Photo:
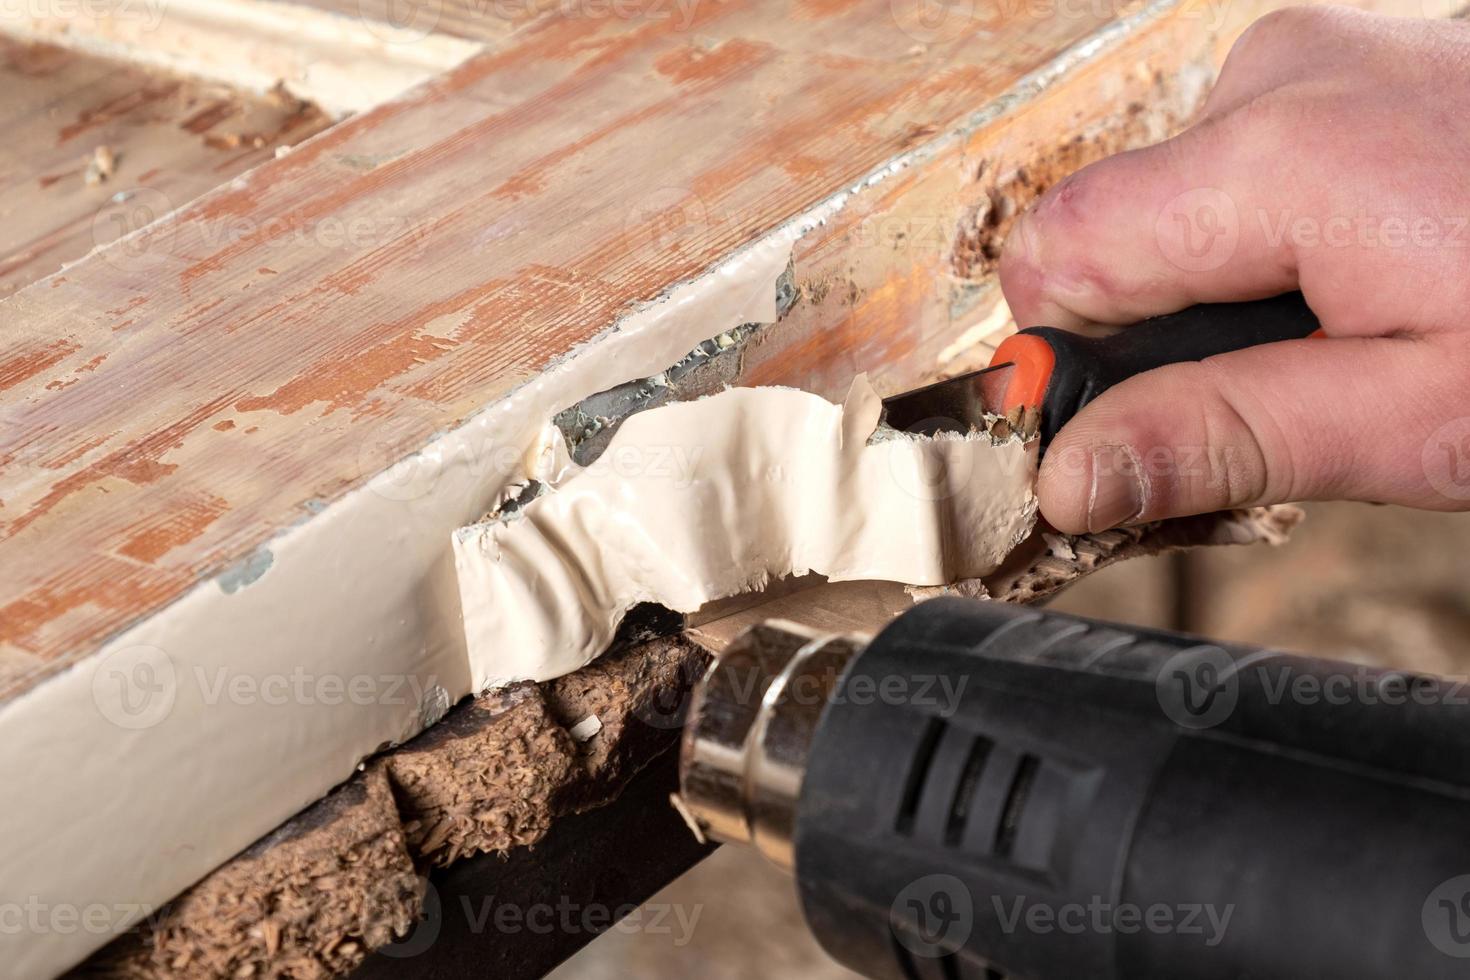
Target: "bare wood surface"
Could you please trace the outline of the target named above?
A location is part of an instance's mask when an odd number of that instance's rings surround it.
[[[560,0],[294,0],[297,5],[316,9],[348,19],[368,20],[391,29],[399,29],[420,34],[436,34],[498,44],[504,41],[512,31],[557,10]],[[656,3],[662,6],[664,0],[621,0],[615,13],[611,5],[603,9],[602,16],[626,20],[643,19]],[[672,2],[668,6],[672,14]]]
[[[159,207],[182,205],[326,127],[329,120],[314,107],[283,93],[262,97],[52,46],[0,38],[0,131],[6,135],[0,146],[0,299],[86,255],[89,251],[165,213]],[[52,376],[48,383],[66,385],[76,378]]]
[[[599,366],[596,386],[560,389],[547,380],[567,357],[650,375],[735,319],[697,335],[708,288],[760,244],[759,290],[768,297],[788,255],[799,301],[786,320],[818,330],[836,312],[835,351],[818,357],[815,334],[785,333],[807,348],[783,376],[766,363],[762,378],[821,388],[839,371],[880,367],[933,375],[922,359],[989,315],[983,279],[960,282],[957,298],[905,288],[926,282],[966,215],[986,145],[1018,111],[1066,93],[1055,112],[1028,114],[1012,145],[1044,148],[1072,138],[1066,106],[1093,106],[1098,92],[1062,85],[1093,60],[1114,64],[1100,79],[1113,103],[1152,84],[1102,55],[1141,42],[1165,77],[1208,73],[1210,46],[1193,25],[1167,17],[1104,25],[1097,17],[966,21],[957,35],[918,40],[881,7],[810,11],[733,3],[704,8],[691,31],[670,24],[550,18],[515,32],[513,46],[479,57],[403,99],[349,120],[95,256],[5,300],[16,383],[0,397],[0,685],[13,696],[0,715],[21,736],[56,747],[47,776],[12,756],[7,778],[29,804],[7,820],[13,882],[73,904],[103,892],[119,902],[161,903],[341,780],[375,748],[411,737],[469,689],[446,540],[455,526],[477,517],[498,487],[494,473],[406,502],[351,490],[462,421],[512,416],[494,403],[519,385],[540,400],[514,423],[530,425],[620,376]],[[330,677],[410,675],[424,696],[368,704],[212,700],[198,678],[273,678],[295,671]],[[57,676],[102,645],[155,658],[177,678],[164,723],[117,732],[97,686],[158,677],[100,660]],[[632,366],[599,356],[627,334],[610,329],[641,303],[663,311],[670,287],[687,282],[678,345]],[[10,940],[32,962],[73,963],[97,937],[53,933]],[[54,822],[75,813],[59,838],[95,856],[57,870],[39,855]],[[928,215],[927,235],[869,238],[858,220]],[[90,823],[107,806],[136,844],[126,853],[100,848]],[[71,388],[46,388],[85,355],[103,360]],[[167,794],[131,794],[152,772],[169,781]]]
[[[1218,58],[1221,34],[1178,11],[1111,30],[1098,16],[969,18],[955,35],[914,34],[881,8],[729,5],[702,6],[693,26],[551,16],[514,32],[506,49],[482,55],[404,99],[356,117],[79,265],[11,297],[0,309],[13,340],[0,364],[0,522],[0,698],[28,689],[182,598],[228,594],[222,576],[285,530],[342,544],[341,498],[391,461],[363,449],[386,446],[401,458],[547,370],[575,348],[596,353],[621,314],[710,269],[774,227],[839,196],[842,205],[804,233],[793,250],[797,306],[740,351],[739,380],[791,383],[826,392],[855,370],[876,370],[885,389],[959,368],[995,328],[991,255],[1013,210],[1084,155],[1064,149],[1080,137],[1095,155],[1161,135],[1196,103]],[[142,897],[160,900],[342,778],[374,746],[405,735],[395,719],[349,743],[322,709],[301,710],[269,731],[302,735],[316,756],[261,752],[179,789],[181,823],[228,826],[227,837],[195,842],[190,827],[140,819],[138,863],[173,874]],[[445,583],[388,557],[397,604],[360,602],[353,609],[371,628],[322,632],[313,650],[347,659],[376,642],[409,670],[452,645],[453,615],[433,602]],[[56,743],[109,769],[80,788],[70,812],[97,813],[102,799],[136,818],[142,805],[109,788],[126,744],[186,756],[191,745],[232,745],[219,728],[243,712],[178,713],[173,731],[130,732],[97,752],[80,738]],[[263,615],[242,629],[250,652],[283,644]],[[57,797],[68,780],[19,774],[29,799]],[[349,599],[356,569],[344,566],[322,583],[327,600]],[[150,857],[189,836],[189,857],[168,865]],[[33,852],[34,819],[11,834],[13,852]],[[391,520],[350,529],[361,538],[390,541]],[[246,800],[242,789],[269,777],[286,791]],[[308,622],[317,593],[302,588],[296,623]],[[419,536],[427,542],[455,526],[449,514]],[[76,385],[53,385],[96,359]],[[32,861],[31,881],[48,879],[52,870]],[[1066,53],[1084,38],[1091,62]],[[1030,162],[1052,161],[1039,179]]]
[[[13,695],[221,571],[370,478],[380,461],[362,447],[390,445],[405,454],[530,378],[671,284],[688,279],[754,236],[946,132],[1106,21],[1092,16],[970,18],[937,37],[887,10],[851,7],[770,11],[733,2],[703,7],[687,30],[678,19],[539,18],[502,51],[481,55],[406,99],[351,119],[287,157],[266,163],[247,185],[223,188],[8,302],[9,343],[0,366],[0,648],[0,697]],[[1056,83],[1054,97],[1021,101],[849,205],[797,245],[802,301],[785,324],[751,343],[741,382],[794,384],[831,394],[859,369],[874,369],[890,391],[984,354],[961,333],[994,306],[993,257],[1013,215],[1060,175],[1095,156],[1162,137],[1198,103],[1219,43],[1201,19],[1180,15],[1141,28],[1123,51]],[[154,392],[146,413],[113,396],[120,388]]]
[[[702,5],[696,31],[586,19],[547,21],[504,52],[481,56],[404,100],[354,118],[255,173],[249,184],[216,191],[120,244],[132,261],[101,255],[11,298],[5,315],[15,325],[0,376],[5,378],[0,599],[0,649],[8,694],[83,655],[105,638],[221,569],[364,479],[361,446],[383,440],[410,447],[492,401],[669,284],[693,276],[733,247],[945,128],[1102,23],[1093,18],[1013,18],[928,48],[896,27],[886,8],[851,7],[785,19],[755,5]],[[667,180],[729,217],[670,243],[653,234]],[[112,396],[120,384],[154,392],[144,414]],[[321,232],[339,226],[364,230],[336,241]],[[52,383],[95,361],[75,384]]]
[[[321,107],[333,118],[371,108],[448,69],[485,48],[487,39],[507,33],[513,24],[501,18],[481,16],[476,41],[437,31],[439,0],[409,0],[405,3],[370,0],[324,0],[320,3],[285,0],[107,0],[76,4],[67,0],[34,0],[0,7],[0,32],[22,40],[48,42],[89,55],[103,56],[263,95],[278,88]],[[495,8],[501,0],[471,1],[483,11]],[[401,25],[395,26],[394,10],[404,13]]]

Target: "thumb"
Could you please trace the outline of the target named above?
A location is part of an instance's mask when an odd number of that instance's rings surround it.
[[[1470,499],[1470,457],[1462,461],[1455,454],[1470,449],[1470,418],[1454,418],[1464,358],[1439,336],[1295,340],[1236,351],[1193,363],[1171,365],[1131,378],[1104,393],[1061,429],[1041,465],[1038,490],[1042,512],[1049,522],[1064,532],[1099,531],[1116,525],[1263,504],[1315,499],[1350,499],[1396,503],[1441,510],[1464,509]],[[1449,455],[1437,454],[1436,446],[1450,446]]]

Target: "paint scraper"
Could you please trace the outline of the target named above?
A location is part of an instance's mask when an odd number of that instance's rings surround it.
[[[1200,304],[1172,314],[1150,318],[1105,337],[1091,337],[1048,326],[1029,327],[1005,339],[996,350],[989,367],[884,400],[885,420],[894,428],[912,432],[965,431],[984,426],[986,414],[1028,421],[1017,426],[1023,429],[1037,423],[1043,450],[1068,420],[1105,390],[1130,377],[1169,364],[1202,360],[1213,355],[1264,344],[1309,337],[1321,327],[1299,291],[1267,299],[1236,303]],[[1039,423],[1030,422],[1031,413],[1039,413]]]

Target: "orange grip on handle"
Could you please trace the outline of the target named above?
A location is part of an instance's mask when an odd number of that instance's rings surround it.
[[[1044,400],[1056,362],[1055,351],[1043,337],[1030,334],[1013,334],[998,346],[990,362],[992,367],[1011,363],[1015,365],[1004,392],[1001,409],[1007,413],[1017,406],[1039,408]]]

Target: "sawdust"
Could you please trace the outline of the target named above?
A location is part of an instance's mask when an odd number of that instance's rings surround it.
[[[287,977],[309,980],[338,976],[358,965],[371,947],[381,946],[409,928],[418,915],[423,891],[396,814],[389,779],[380,767],[362,774],[213,873],[170,905],[154,926],[113,943],[74,972],[77,976],[118,978],[175,977]]]
[[[360,964],[370,951],[406,934],[419,915],[426,871],[484,852],[504,853],[541,842],[557,818],[610,803],[646,763],[674,744],[687,695],[708,655],[680,637],[664,637],[612,652],[580,674],[542,685],[524,683],[465,702],[421,737],[371,762],[352,780],[208,876],[138,930],[107,946],[74,972],[75,977],[146,978],[290,978],[304,980],[342,976]],[[604,727],[580,744],[566,726],[594,712]]]
[[[986,195],[962,220],[951,253],[952,272],[962,279],[980,279],[996,271],[1006,236],[1021,213],[1050,187],[1087,164],[1128,149],[1153,143],[1182,125],[1188,115],[1165,110],[1176,103],[1162,91],[1167,79],[1156,73],[1154,83],[1156,91],[1147,103],[1135,102],[1125,107],[1120,115],[1103,121],[1065,142],[1051,146],[1016,166],[997,161],[981,161],[976,176]]]
[[[226,864],[175,901],[153,922],[116,941],[75,971],[75,976],[137,978],[325,978],[345,975],[375,949],[406,933],[419,913],[425,871],[480,853],[504,853],[541,842],[558,818],[608,804],[646,763],[676,742],[690,688],[707,664],[707,654],[681,636],[651,639],[614,650],[576,673],[542,684],[519,684],[460,705],[440,724],[414,741],[371,762],[353,780]],[[1302,517],[1295,507],[1273,507],[1170,521],[1082,536],[1037,533],[995,574],[930,592],[955,591],[1019,603],[1042,600],[1089,573],[1130,558],[1204,544],[1280,543]],[[594,714],[603,727],[582,743],[573,738],[568,728]]]
[[[115,173],[117,159],[112,149],[108,145],[104,144],[96,147],[88,161],[84,174],[84,183],[90,186],[98,185],[108,180]]]

